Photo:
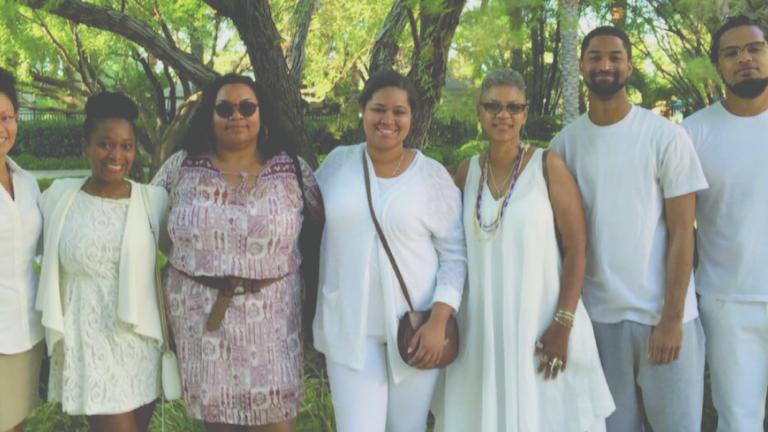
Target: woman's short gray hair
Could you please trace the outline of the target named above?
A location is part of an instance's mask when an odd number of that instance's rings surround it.
[[[526,90],[526,85],[523,76],[518,72],[512,69],[506,68],[502,69],[499,69],[492,71],[486,75],[482,82],[480,90],[480,96],[484,95],[487,92],[494,86],[510,86],[518,88],[525,96]]]

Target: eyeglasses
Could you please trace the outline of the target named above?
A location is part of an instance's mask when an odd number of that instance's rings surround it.
[[[227,101],[222,101],[215,105],[214,110],[217,115],[225,119],[229,119],[234,115],[235,111],[239,112],[244,118],[249,118],[257,111],[259,106],[257,103],[249,101],[243,101],[238,104],[234,104]]]
[[[4,114],[0,115],[0,124],[7,125],[9,125],[18,121],[18,113],[14,114]]]
[[[727,60],[734,60],[744,51],[751,56],[763,56],[768,50],[766,41],[758,41],[739,46],[741,47],[731,46],[727,47],[720,50],[720,57]]]
[[[480,106],[488,113],[492,115],[497,115],[503,110],[505,110],[512,114],[517,114],[523,112],[528,106],[527,102],[522,104],[514,103],[503,104],[496,102],[480,102]]]

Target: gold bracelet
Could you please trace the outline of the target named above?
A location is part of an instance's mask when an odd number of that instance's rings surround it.
[[[558,309],[555,314],[558,315],[563,315],[563,316],[572,320],[576,319],[575,318],[575,314],[563,309]]]
[[[575,320],[575,316],[574,314],[562,309],[558,309],[555,314],[553,320],[566,328],[571,329]]]
[[[565,319],[558,315],[555,315],[553,319],[554,321],[555,322],[561,325],[566,328],[571,329],[573,326],[573,321],[569,321]]]

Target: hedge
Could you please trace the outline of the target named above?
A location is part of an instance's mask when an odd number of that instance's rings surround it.
[[[15,145],[11,152],[12,156],[23,153],[39,157],[51,157],[55,158],[69,156],[77,156],[82,155],[82,122],[78,121],[56,120],[37,120],[20,122]]]
[[[15,145],[10,155],[28,154],[40,158],[51,158],[74,157],[82,155],[82,121],[62,120],[37,120],[21,122]],[[341,127],[336,116],[306,117],[305,123],[311,143],[315,144],[317,153],[326,154],[338,145],[362,142],[365,138],[360,125]],[[476,122],[463,122],[454,119],[444,120],[436,117],[430,129],[428,147],[459,148],[467,142],[480,139],[479,129]],[[562,126],[562,118],[550,116],[530,116],[526,125],[527,137],[532,140],[549,141]],[[139,139],[145,141],[147,136],[140,124],[138,130]]]
[[[82,132],[83,122],[78,120],[35,120],[20,122],[15,145],[11,152],[11,156],[23,154],[31,155],[40,158],[51,158],[74,157],[82,156],[83,152],[82,142],[83,136]],[[148,138],[140,122],[137,126],[137,135],[140,142],[145,142]]]

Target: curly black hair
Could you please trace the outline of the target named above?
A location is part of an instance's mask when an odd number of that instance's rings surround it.
[[[129,97],[122,93],[116,92],[101,92],[88,98],[85,108],[85,113],[86,117],[83,126],[83,136],[86,142],[89,140],[91,135],[96,127],[101,121],[109,119],[123,119],[129,122],[133,127],[135,132],[135,122],[139,115],[137,106]]]
[[[203,88],[201,101],[191,120],[190,125],[184,137],[179,144],[179,148],[184,149],[192,156],[214,152],[216,148],[216,141],[213,128],[213,114],[217,94],[223,86],[233,84],[242,84],[248,86],[254,93],[259,104],[258,114],[260,121],[260,128],[257,140],[257,148],[262,158],[268,159],[283,151],[293,156],[297,154],[296,143],[285,138],[287,135],[279,125],[275,104],[261,85],[249,77],[242,75],[231,73],[217,78]]]

